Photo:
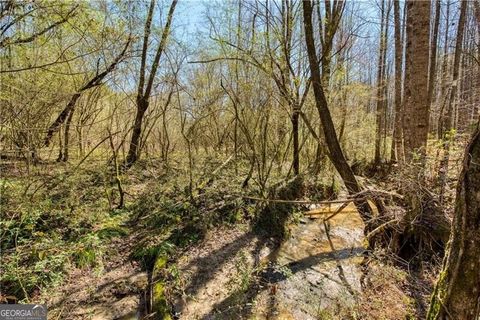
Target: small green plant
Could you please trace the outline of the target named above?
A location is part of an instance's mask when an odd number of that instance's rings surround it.
[[[81,239],[80,239],[78,247],[73,254],[75,265],[80,268],[94,267],[100,264],[102,253],[102,249],[101,245],[100,240],[97,235],[91,234],[93,235],[88,235]]]
[[[131,258],[135,260],[140,261],[144,267],[148,270],[152,269],[156,260],[159,256],[163,256],[171,254],[174,250],[175,246],[174,244],[168,241],[163,241],[158,244],[149,245],[141,244],[135,248],[132,253]]]
[[[246,255],[244,251],[241,251],[235,265],[237,271],[238,277],[238,285],[239,289],[241,292],[245,292],[249,287],[251,283],[252,279],[253,269],[249,263]]]
[[[110,239],[116,237],[125,236],[129,233],[128,232],[124,227],[116,226],[112,226],[110,227],[106,227],[98,231],[97,234],[98,238],[102,240],[106,239]]]

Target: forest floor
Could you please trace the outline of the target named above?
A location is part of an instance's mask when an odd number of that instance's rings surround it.
[[[248,225],[220,226],[208,231],[204,239],[187,249],[178,259],[169,262],[178,270],[178,278],[170,283],[173,314],[179,319],[270,319],[274,320],[293,319],[336,319],[349,318],[360,312],[358,304],[362,299],[361,268],[363,246],[363,224],[355,208],[351,205],[324,225],[318,214],[301,216],[298,222],[289,226],[290,237],[283,242],[254,233]],[[48,294],[45,298],[51,319],[117,319],[121,320],[140,319],[146,314],[145,301],[147,297],[148,275],[137,262],[128,258],[135,251],[135,245],[144,234],[138,230],[132,229],[132,233],[113,238],[107,246],[102,270],[97,271],[75,268],[69,273],[64,282],[52,295]],[[382,297],[377,296],[382,305],[390,302],[390,307],[378,315],[378,319],[403,319],[414,312],[410,299],[402,290],[403,272],[396,270],[394,276],[388,279],[382,270]],[[338,205],[320,210],[326,214],[331,213],[337,209]],[[386,294],[393,294],[398,301],[392,304],[393,299],[386,299]],[[379,305],[373,305],[376,313],[380,312]]]
[[[310,220],[311,215],[301,215],[297,223],[289,225],[289,238],[280,243],[270,238],[262,238],[247,230],[229,229],[223,228],[212,230],[204,240],[186,252],[177,262],[181,276],[176,289],[173,309],[179,319],[269,319],[273,320],[302,319],[350,319],[365,318],[368,311],[368,319],[403,319],[415,314],[414,303],[404,291],[407,286],[406,273],[391,266],[372,265],[372,273],[367,277],[375,284],[366,290],[362,289],[363,233],[363,224],[355,206],[351,205],[326,223],[316,217]],[[321,210],[326,214],[332,214],[339,205]]]
[[[64,283],[53,293],[46,293],[45,301],[49,308],[49,316],[53,319],[90,319],[94,320],[111,319],[127,320],[132,319],[140,319],[141,314],[146,314],[143,309],[146,289],[148,284],[148,273],[142,270],[139,263],[130,259],[129,254],[134,246],[136,234],[123,237],[115,237],[106,247],[107,256],[103,257],[104,263],[103,269],[98,271],[75,268],[67,276]]]
[[[210,174],[223,162],[204,160],[194,176],[195,195],[189,195],[189,177],[185,171],[172,168],[167,170],[160,164],[139,165],[121,177],[126,199],[126,208],[117,209],[118,191],[111,172],[98,170],[94,162],[78,170],[56,164],[43,164],[34,175],[22,176],[12,164],[3,164],[2,191],[2,233],[2,300],[48,303],[51,319],[155,319],[147,310],[152,302],[152,283],[161,280],[167,312],[175,319],[401,319],[409,317],[421,318],[435,277],[429,265],[414,272],[383,259],[372,260],[366,274],[362,268],[364,246],[363,225],[356,209],[351,205],[324,225],[321,215],[308,213],[311,208],[303,206],[289,206],[288,217],[279,227],[285,229],[285,237],[274,236],[269,230],[258,230],[256,216],[273,213],[273,219],[278,219],[283,207],[277,206],[269,213],[264,204],[246,200],[239,195],[256,195],[254,187],[243,191],[241,187],[243,181],[230,166],[212,180]],[[304,198],[320,200],[341,198],[343,193],[320,181],[306,181]],[[166,263],[162,268],[161,279],[152,279],[152,271],[159,257],[165,257]],[[337,207],[315,209],[332,213]]]

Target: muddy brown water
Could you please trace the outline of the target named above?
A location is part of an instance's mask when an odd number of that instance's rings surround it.
[[[343,211],[324,223],[322,218],[334,212],[342,204],[333,204],[308,213],[299,222],[290,226],[290,237],[279,246],[274,247],[268,242],[249,232],[218,231],[198,247],[187,253],[178,263],[183,285],[182,294],[177,297],[174,308],[178,319],[317,319],[327,312],[335,312],[340,306],[344,309],[355,304],[356,293],[361,290],[360,283],[361,274],[360,264],[363,259],[363,223],[354,205],[350,204]],[[311,220],[308,216],[317,218]]]
[[[352,204],[325,223],[321,218],[332,214],[341,205],[333,205],[319,209],[324,213],[312,215],[319,218],[313,220],[305,218],[298,224],[291,227],[291,237],[281,245],[278,251],[274,251],[270,258],[273,264],[286,273],[285,279],[277,284],[274,296],[270,293],[269,301],[270,311],[259,307],[252,318],[261,319],[316,319],[326,310],[333,312],[339,307],[354,306],[356,294],[361,289],[360,284],[361,273],[360,264],[363,259],[363,223],[354,205]]]

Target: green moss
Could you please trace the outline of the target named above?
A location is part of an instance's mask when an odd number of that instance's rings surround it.
[[[165,297],[165,290],[163,282],[156,282],[153,287],[152,294],[152,311],[156,313],[156,319],[170,320],[172,319],[167,301]]]
[[[447,270],[442,271],[439,276],[437,284],[435,286],[433,293],[432,292],[431,303],[428,312],[427,316],[427,320],[433,320],[437,319],[439,314],[441,310],[442,302],[445,296],[445,282],[448,268]]]
[[[154,284],[152,290],[152,311],[156,313],[156,319],[171,320],[170,310],[165,294],[165,287],[164,283],[161,279],[160,275],[165,269],[167,262],[167,256],[163,255],[156,259],[152,273],[152,277],[154,280]]]
[[[110,239],[115,237],[126,236],[128,233],[126,229],[122,227],[118,226],[114,226],[110,227],[107,227],[102,229],[97,232],[98,237],[103,240],[104,239]]]
[[[159,275],[157,274],[161,272],[161,270],[165,268],[167,261],[167,256],[163,255],[158,257],[157,258],[154,265],[153,272],[153,276]]]

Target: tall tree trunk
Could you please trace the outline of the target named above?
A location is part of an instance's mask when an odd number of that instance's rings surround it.
[[[285,63],[282,71],[284,79],[290,79],[292,74],[290,67],[291,67],[292,39],[293,28],[294,22],[292,12],[292,4],[291,0],[282,0],[282,35],[283,33],[282,44]],[[299,152],[300,154],[299,133],[299,118],[300,106],[290,97],[286,94],[286,100],[290,103],[292,113],[291,117],[293,142],[293,159],[292,164],[294,175],[298,175],[300,172],[300,159]],[[290,92],[289,88],[285,87],[283,90],[285,93]]]
[[[305,34],[308,57],[316,105],[321,121],[329,153],[329,157],[336,169],[339,173],[349,193],[355,194],[361,191],[360,187],[352,171],[345,158],[337,137],[335,129],[328,106],[328,104],[323,90],[322,83],[315,46],[315,42],[313,34],[312,17],[312,3],[308,1],[303,1],[303,10]],[[366,201],[356,203],[362,218],[365,222],[369,221],[371,217],[371,209]]]
[[[461,3],[459,20],[456,38],[455,52],[453,66],[452,82],[449,95],[447,115],[445,119],[446,129],[443,138],[443,148],[444,155],[440,164],[440,172],[439,176],[440,184],[440,201],[443,202],[444,193],[447,181],[450,150],[450,145],[453,140],[453,134],[454,127],[453,114],[454,106],[457,94],[462,46],[467,7],[468,1],[462,1]]]
[[[385,0],[382,0],[381,11],[380,37],[379,46],[379,50],[377,70],[377,80],[376,123],[375,151],[374,162],[376,166],[380,165],[381,160],[382,140],[382,134],[386,125],[385,112],[385,94],[384,85],[385,87],[386,53],[387,37],[386,33],[388,22],[388,16],[385,5]]]
[[[320,41],[322,46],[321,65],[321,84],[328,103],[328,95],[330,87],[332,53],[333,47],[333,41],[339,25],[341,16],[342,16],[345,5],[345,1],[334,1],[333,7],[330,0],[324,0],[325,12],[325,17],[322,21],[320,6],[321,8],[320,0],[317,3],[317,8],[319,32]],[[325,150],[324,141],[318,140],[315,159],[314,172],[316,175],[320,171],[320,167]],[[319,127],[319,133],[323,130],[321,121]]]
[[[445,125],[444,108],[447,101],[448,95],[448,91],[446,91],[447,86],[448,64],[448,42],[449,38],[450,14],[450,2],[451,1],[447,0],[446,6],[445,21],[444,41],[443,50],[442,76],[442,82],[440,88],[441,91],[439,97],[440,101],[440,108],[438,112],[437,131],[437,135],[438,139],[442,139],[445,131]]]
[[[142,129],[143,120],[145,113],[148,108],[149,102],[147,99],[141,98],[140,101],[137,101],[137,110],[134,122],[129,150],[127,156],[126,162],[128,167],[135,163],[139,156],[139,147]]]
[[[394,0],[394,31],[395,53],[395,113],[394,136],[394,158],[396,161],[403,162],[404,158],[403,150],[402,131],[403,116],[402,99],[402,72],[403,50],[401,30],[400,9],[399,0]]]
[[[433,27],[432,36],[430,55],[429,71],[428,90],[428,103],[430,107],[431,107],[435,81],[436,73],[436,62],[437,52],[438,34],[439,26],[441,11],[441,0],[435,0],[435,18]]]
[[[414,159],[414,155],[418,155],[423,164],[425,158],[428,133],[429,119],[428,90],[429,37],[430,35],[430,9],[431,5],[430,1],[424,1],[408,0],[406,4],[407,6],[406,47],[405,88],[404,92],[405,98],[404,124],[403,122],[404,132],[405,154],[406,162],[410,162]]]
[[[480,308],[480,238],[478,230],[480,229],[480,149],[480,128],[478,127],[465,153],[462,171],[457,188],[455,213],[447,253],[444,259],[443,267],[433,293],[427,319],[432,320],[445,320],[449,319],[464,320],[478,319]]]
[[[446,123],[447,132],[454,128],[454,108],[455,98],[457,94],[461,57],[464,29],[466,18],[466,13],[468,1],[462,1],[461,4],[460,13],[457,32],[456,38],[455,51],[454,57],[452,78],[450,94],[449,94],[447,114],[445,121]]]
[[[149,105],[149,101],[153,84],[159,65],[160,59],[165,49],[170,31],[171,24],[176,5],[179,0],[173,0],[168,13],[167,20],[162,32],[162,36],[153,61],[147,83],[145,86],[146,68],[149,36],[150,36],[152,20],[155,4],[155,0],[151,0],[150,5],[145,24],[144,38],[143,41],[140,74],[136,98],[137,108],[129,149],[125,165],[127,168],[133,165],[138,159],[140,151],[140,140],[142,129],[142,122]]]

